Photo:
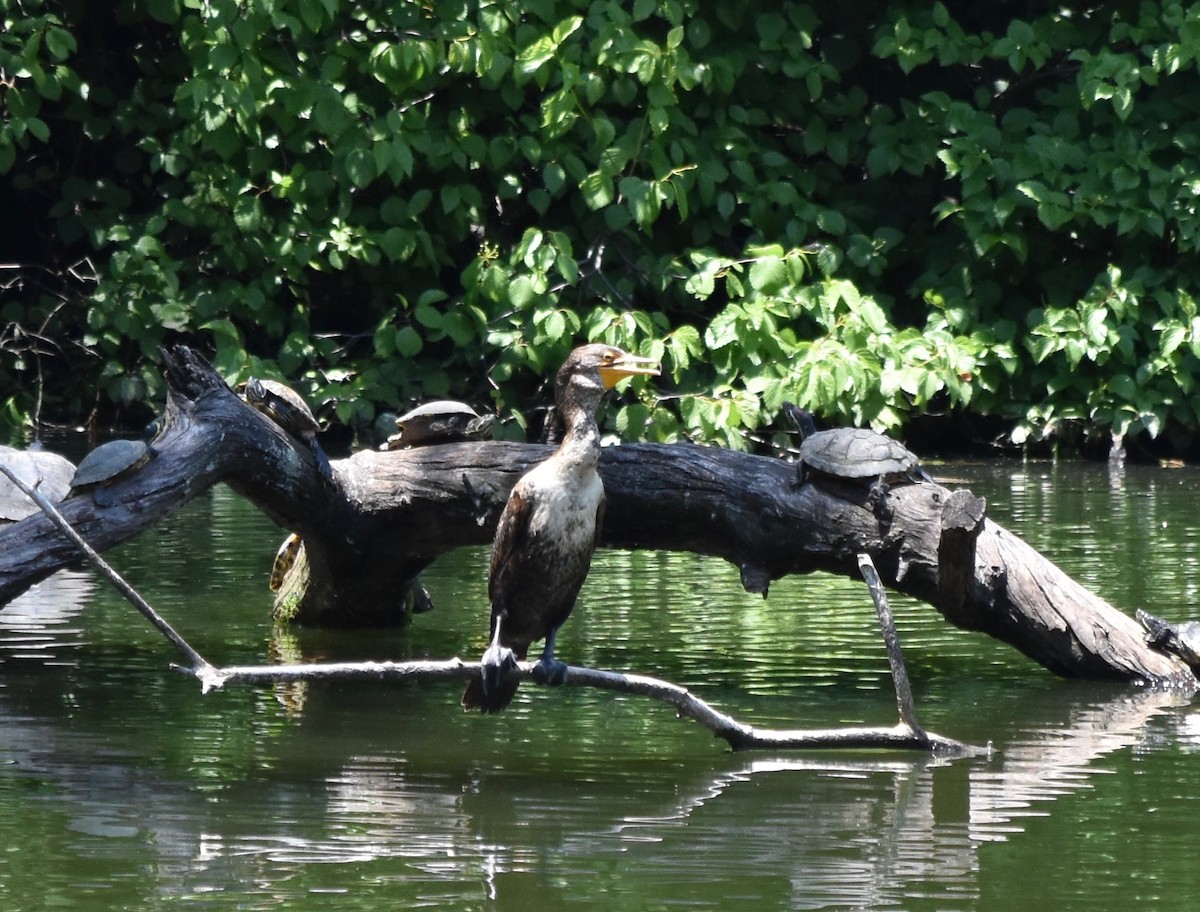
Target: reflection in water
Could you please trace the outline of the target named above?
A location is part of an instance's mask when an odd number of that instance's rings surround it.
[[[75,649],[83,643],[83,631],[78,622],[78,616],[99,585],[89,573],[63,570],[36,585],[8,604],[0,613],[0,674],[5,660],[33,659],[49,664],[73,664]]]
[[[995,840],[1022,829],[1014,823],[1024,817],[1048,814],[1048,809],[1038,809],[1037,805],[1090,786],[1094,761],[1120,750],[1131,747],[1144,739],[1148,722],[1167,708],[1186,704],[1190,698],[1176,692],[1152,690],[1137,692],[1127,699],[1109,699],[1097,704],[1073,707],[1065,724],[1027,734],[1027,739],[1005,748],[1003,762],[996,770],[982,769],[973,773],[971,783],[971,837],[980,840]]]
[[[81,574],[61,574],[0,614],[0,820],[0,893],[63,905],[94,897],[108,907],[146,908],[165,899],[230,909],[420,907],[563,908],[1013,909],[1053,904],[1096,909],[1140,901],[1156,909],[1188,909],[1193,874],[1178,834],[1192,831],[1200,789],[1200,717],[1182,695],[1058,681],[999,644],[948,628],[928,607],[898,598],[895,607],[922,719],[937,731],[998,749],[993,759],[948,762],[892,753],[780,756],[735,753],[663,707],[623,695],[524,688],[509,713],[487,719],[461,714],[455,689],[329,683],[237,689],[201,696],[193,682],[166,671],[175,655],[120,598]],[[567,661],[661,674],[756,725],[817,725],[891,722],[895,704],[870,599],[861,583],[818,576],[777,582],[768,601],[742,592],[734,567],[692,555],[603,553],[559,645]],[[483,549],[448,555],[425,574],[439,607],[405,632],[273,631],[265,576],[281,533],[222,488],[154,535],[113,552],[112,560],[173,621],[218,661],[479,655],[486,632]],[[1183,616],[1200,551],[1186,506],[1197,484],[1189,475],[1128,470],[1121,486],[1100,470],[1002,466],[961,469],[998,519],[1120,606],[1145,602],[1174,620]],[[1049,887],[1028,873],[1075,851]]]

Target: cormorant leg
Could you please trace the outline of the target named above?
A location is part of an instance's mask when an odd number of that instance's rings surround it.
[[[554,628],[547,634],[545,647],[542,654],[533,670],[534,680],[541,684],[552,686],[560,686],[566,682],[568,673],[568,664],[554,658],[554,648],[558,628]]]
[[[485,695],[490,695],[499,691],[505,677],[518,669],[518,662],[514,652],[500,643],[501,626],[503,619],[503,615],[497,617],[493,639],[481,658],[481,684]]]

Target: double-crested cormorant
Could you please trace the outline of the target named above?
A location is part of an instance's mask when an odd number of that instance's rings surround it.
[[[468,686],[462,698],[464,708],[496,713],[506,707],[515,694],[519,679],[508,674],[525,657],[531,644],[544,637],[546,644],[535,674],[548,684],[562,684],[566,677],[566,665],[553,657],[556,632],[570,614],[589,569],[603,516],[605,494],[597,469],[601,438],[594,417],[603,394],[625,376],[658,373],[657,364],[608,345],[592,344],[574,349],[556,376],[556,404],[566,428],[561,443],[550,457],[530,470],[516,483],[498,523],[489,570],[492,640],[481,661],[481,677]]]

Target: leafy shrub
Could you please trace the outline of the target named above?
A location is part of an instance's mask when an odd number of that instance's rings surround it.
[[[869,2],[844,9],[829,4],[590,0],[437,3],[321,0],[127,0],[114,6],[26,0],[5,6],[0,62],[5,78],[0,166],[19,201],[40,197],[35,244],[15,245],[1,259],[59,276],[51,294],[11,284],[0,299],[5,326],[43,326],[59,347],[49,363],[51,404],[69,415],[97,389],[112,410],[159,396],[153,353],[167,337],[198,339],[231,382],[254,370],[297,380],[333,420],[356,427],[415,398],[456,394],[526,418],[548,397],[546,379],[573,343],[599,338],[663,357],[665,377],[622,398],[611,419],[623,435],[710,440],[744,448],[790,398],[837,419],[895,429],[913,412],[968,409],[1009,419],[1019,440],[1053,431],[1065,421],[1126,433],[1196,426],[1197,333],[1193,257],[1197,242],[1196,13],[1182,3],[1067,5],[1017,19],[1004,6]],[[16,387],[44,362],[3,336],[1,374]],[[71,282],[64,263],[94,262],[95,283]],[[27,392],[9,397],[10,416],[31,408]]]

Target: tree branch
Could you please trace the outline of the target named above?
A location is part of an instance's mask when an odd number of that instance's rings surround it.
[[[377,680],[469,680],[480,676],[479,664],[467,664],[457,657],[442,661],[374,662],[218,667],[208,662],[126,581],[81,538],[51,502],[21,480],[6,466],[0,464],[0,471],[37,504],[53,523],[138,611],[175,646],[190,664],[171,667],[200,681],[203,694],[231,683],[258,683],[307,680],[362,678]],[[982,754],[988,751],[928,733],[914,724],[901,724],[892,728],[864,728],[801,730],[757,730],[722,713],[676,684],[647,676],[568,666],[567,683],[635,694],[666,702],[682,716],[704,725],[737,750],[757,749],[884,748],[922,750],[957,756]],[[514,673],[532,679],[536,662],[522,662]]]
[[[901,726],[923,736],[924,732],[917,720],[913,695],[902,655],[898,633],[887,596],[874,564],[868,554],[860,554],[858,559],[859,567],[875,605],[886,649],[895,690]]]
[[[738,567],[746,588],[765,594],[772,579],[817,571],[859,578],[858,555],[869,554],[883,585],[929,603],[954,625],[994,636],[1062,676],[1196,687],[1198,679],[1183,662],[1147,648],[1139,624],[1075,581],[1015,536],[986,518],[983,499],[933,483],[892,484],[875,504],[861,482],[813,475],[798,484],[795,467],[780,460],[693,445],[632,444],[603,448],[598,466],[608,496],[602,547],[685,551],[722,558]],[[321,626],[384,626],[408,622],[403,595],[423,568],[448,550],[491,542],[496,520],[516,479],[550,452],[545,446],[499,442],[450,443],[384,452],[364,450],[333,463],[333,484],[319,477],[310,448],[238,398],[202,357],[180,345],[162,353],[169,392],[161,430],[154,441],[157,459],[96,489],[74,493],[61,504],[62,512],[99,552],[138,534],[213,485],[224,481],[304,542],[309,582],[296,606],[295,622]],[[40,512],[0,530],[0,605],[76,559],[74,548]]]
[[[190,660],[197,674],[210,671],[212,667],[168,622],[75,531],[49,500],[34,488],[29,486],[5,465],[0,464],[0,472],[27,496],[31,498],[55,525],[117,590],[157,629],[182,653]]]
[[[866,748],[919,750],[954,756],[988,755],[990,748],[976,747],[901,723],[891,727],[853,727],[833,729],[758,729],[721,712],[679,685],[654,677],[569,665],[566,686],[585,686],[646,697],[671,705],[680,717],[694,720],[728,742],[734,750],[766,749],[789,750]],[[479,666],[456,657],[446,660],[421,660],[402,662],[319,663],[292,665],[232,666],[213,668],[211,674],[198,673],[192,668],[176,665],[175,669],[199,679],[204,691],[232,684],[255,684],[353,678],[384,681],[469,681],[479,676]],[[533,682],[536,662],[521,662],[514,673]]]

